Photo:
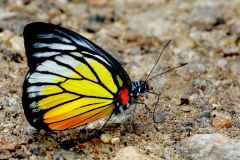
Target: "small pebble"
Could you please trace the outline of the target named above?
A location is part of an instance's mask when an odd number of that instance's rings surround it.
[[[4,30],[4,31],[0,33],[0,41],[6,43],[4,44],[8,43],[10,38],[13,37],[13,33],[12,32],[8,30]]]
[[[139,152],[138,148],[137,148],[133,146],[129,146],[124,148],[123,148],[119,150],[116,154],[116,157],[113,158],[113,160],[148,160],[152,159],[152,158],[145,155]]]
[[[13,36],[10,40],[11,45],[14,52],[18,52],[23,54],[24,52],[24,47],[23,38],[22,38],[18,36]]]
[[[236,21],[238,22],[234,22],[231,27],[231,32],[235,34],[240,35],[240,21]]]
[[[200,113],[200,117],[203,118],[210,118],[211,117],[211,113],[208,111],[202,111],[204,112]]]
[[[227,60],[225,59],[219,59],[217,62],[217,66],[222,69],[224,69],[225,68],[227,64]]]
[[[221,128],[231,128],[233,124],[232,125],[232,120],[230,115],[225,114],[217,112],[214,112],[212,113],[213,117],[212,123],[213,127],[220,129]]]
[[[111,144],[119,144],[120,142],[120,138],[118,137],[113,137],[111,140]]]
[[[52,159],[55,160],[74,160],[72,159],[76,160],[74,159],[79,160],[93,160],[93,158],[88,154],[84,152],[83,152],[80,154],[76,152],[65,150],[61,149],[56,152],[54,154]]]
[[[100,137],[101,141],[104,143],[110,143],[112,139],[112,135],[105,133],[106,134],[102,134]]]
[[[161,123],[165,121],[168,114],[165,112],[158,112],[160,111],[154,113],[154,123]]]
[[[196,94],[191,94],[193,95],[189,96],[189,100],[188,98],[190,104],[195,102],[198,98],[198,95]]]
[[[39,155],[40,153],[40,152],[39,148],[33,148],[29,151],[34,155]]]
[[[215,24],[217,23],[219,18],[222,16],[222,11],[217,8],[209,6],[205,6],[203,7],[195,7],[189,15],[190,16],[185,18],[187,18],[186,20],[189,24],[202,28],[210,28]]]

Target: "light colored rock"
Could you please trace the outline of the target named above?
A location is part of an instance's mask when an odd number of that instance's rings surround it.
[[[181,142],[177,148],[177,151],[187,159],[198,160],[239,160],[240,158],[240,141],[238,140],[231,139],[220,134],[215,133],[217,134],[198,134],[191,137]]]
[[[111,140],[111,144],[119,144],[120,142],[120,138],[118,137],[113,137]]]
[[[93,158],[87,154],[85,153],[86,154],[81,153],[83,154],[77,154],[79,153],[64,150],[60,150],[53,155],[53,160],[74,160],[72,159],[79,160],[93,160]]]
[[[144,148],[147,153],[154,154],[158,157],[160,157],[167,158],[163,155],[165,154],[165,149],[166,149],[168,148],[164,148],[164,146],[160,144],[154,144],[150,143],[145,146],[144,147]]]
[[[114,13],[116,17],[122,17],[124,15],[125,9],[126,8],[125,5],[125,1],[121,0],[114,0]]]
[[[66,5],[68,2],[68,0],[56,0],[57,2],[58,3],[62,5]]]
[[[24,45],[23,38],[18,36],[13,36],[10,40],[11,45],[14,52],[18,52],[19,53],[24,54]]]
[[[112,135],[105,133],[106,134],[101,134],[100,138],[103,143],[110,143],[112,139]]]
[[[139,152],[136,148],[137,147],[129,146],[121,149],[120,149],[115,158],[112,159],[115,160],[151,160],[151,158],[144,155]]]
[[[227,64],[228,63],[226,59],[221,58],[221,60],[220,58],[217,62],[217,66],[222,69],[226,69],[225,68]]]
[[[198,27],[202,27],[206,28],[210,27],[215,24],[220,17],[222,17],[222,14],[219,9],[220,8],[207,6],[202,7],[203,6],[194,8],[188,17],[186,17],[186,21],[190,24]]]
[[[240,35],[240,20],[236,21],[238,20],[234,21],[232,25],[231,26],[231,32],[235,34]]]
[[[85,16],[86,14],[86,7],[87,7],[86,5],[81,3],[82,4],[71,4],[71,3],[67,5],[64,7],[64,11],[65,9],[67,13],[68,11],[68,15],[69,14],[73,16],[79,17],[81,16]]]
[[[166,119],[168,115],[168,113],[160,111],[156,111],[155,113],[154,111],[154,122],[157,123],[163,123]]]
[[[7,19],[12,18],[18,14],[15,12],[11,12],[4,9],[0,8],[0,21]]]
[[[180,49],[181,50],[185,50],[187,49],[196,47],[196,45],[192,38],[188,36],[181,36],[183,37],[179,37],[175,40],[176,42],[176,48]]]
[[[8,44],[10,39],[13,37],[13,33],[12,32],[8,30],[4,30],[4,31],[0,33],[0,41],[4,43],[4,44]]]
[[[231,64],[231,65],[230,69],[233,75],[234,75],[239,79],[237,79],[240,84],[240,61],[238,60],[234,62]]]

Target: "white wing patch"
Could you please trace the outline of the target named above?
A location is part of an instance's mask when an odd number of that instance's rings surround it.
[[[46,43],[37,42],[33,44],[33,47],[36,48],[45,48],[45,47],[50,49],[63,50],[75,50],[77,49],[76,46],[72,45],[65,44],[59,43],[48,43],[50,44]]]
[[[81,64],[81,62],[77,60],[70,56],[66,55],[61,55],[63,56],[56,56],[55,59],[56,60],[63,63],[71,66],[74,67]]]
[[[62,53],[60,52],[51,51],[49,52],[37,52],[32,55],[35,57],[40,57],[38,58],[43,57],[47,57],[54,56]]]
[[[37,108],[38,108],[38,106],[37,101],[36,103],[35,101],[31,103],[30,106],[32,109]]]
[[[94,54],[84,51],[82,51],[82,53],[93,56],[94,57],[97,59],[101,60],[101,61],[110,66],[110,64],[102,57],[96,54]]]
[[[55,38],[63,42],[67,43],[71,43],[72,42],[68,39],[61,36],[59,36],[51,33],[49,34],[38,34],[37,36],[38,38],[49,39],[47,38],[51,39],[49,38]]]
[[[46,74],[35,72],[33,73],[29,76],[29,80],[28,78],[29,83],[45,83],[43,82],[48,83],[57,83],[62,82],[66,79],[55,75],[50,74]]]
[[[70,52],[70,54],[74,56],[78,57],[82,58],[80,57],[85,57],[79,52]]]
[[[28,94],[29,92],[29,97],[31,98],[43,95],[47,95],[46,92],[42,92],[47,89],[45,88],[48,88],[48,90],[47,90],[49,94],[53,94],[62,92],[63,90],[56,85],[44,85],[42,86],[30,86],[27,90]]]
[[[53,61],[49,60],[48,60],[44,62],[35,69],[38,71],[45,71],[57,74],[64,76],[68,76],[70,78],[81,78],[80,76],[70,69],[66,67],[65,67],[62,65],[60,65]]]
[[[89,55],[94,57],[99,60],[103,62],[107,65],[111,66],[112,65],[108,63],[104,58],[99,55],[91,53],[84,51],[81,52],[83,53],[76,52],[70,52],[70,54],[72,54],[74,56],[80,57],[84,57],[84,55],[83,54]]]

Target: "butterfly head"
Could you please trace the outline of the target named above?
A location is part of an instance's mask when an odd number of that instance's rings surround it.
[[[143,94],[149,91],[149,86],[146,81],[133,81],[131,82],[131,86],[130,88],[124,87],[121,88],[118,95],[119,104],[125,107],[130,103],[130,104],[135,102],[137,98],[138,99],[141,99],[143,96]],[[117,107],[117,112],[121,113],[121,108]],[[126,107],[125,109],[127,109]]]
[[[130,96],[134,98],[136,98],[145,93],[149,91],[149,86],[147,82],[145,81],[132,81],[131,86]]]

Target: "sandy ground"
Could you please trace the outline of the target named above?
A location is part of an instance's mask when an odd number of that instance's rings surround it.
[[[190,1],[174,0],[152,0],[148,1],[126,0],[115,0],[107,2],[106,0],[89,0],[85,2],[78,0],[46,0],[42,1],[20,0],[5,0],[0,2],[0,119],[0,159],[53,159],[57,160],[68,159],[115,159],[125,159],[121,154],[134,154],[137,149],[136,159],[160,159],[181,160],[185,158],[177,150],[177,144],[189,136],[201,133],[219,133],[235,139],[240,139],[240,53],[240,2],[236,0],[225,1],[203,0]],[[26,58],[23,43],[22,32],[25,25],[34,21],[52,22],[73,30],[87,37],[110,53],[120,61],[133,80],[138,80],[146,76],[163,46],[168,40],[172,40],[172,42],[162,57],[160,62],[153,74],[157,74],[169,68],[185,62],[190,63],[186,66],[148,82],[156,92],[162,92],[160,102],[157,107],[154,116],[158,123],[153,122],[151,113],[147,112],[142,105],[137,105],[136,111],[129,120],[120,124],[107,126],[103,131],[101,138],[96,137],[86,141],[82,138],[85,133],[77,129],[61,133],[47,133],[43,131],[37,131],[28,124],[23,113],[21,97],[22,85],[27,69]],[[145,97],[145,101],[152,110],[156,97],[150,95]],[[135,149],[128,149],[131,145]],[[124,153],[119,152],[124,149]]]

